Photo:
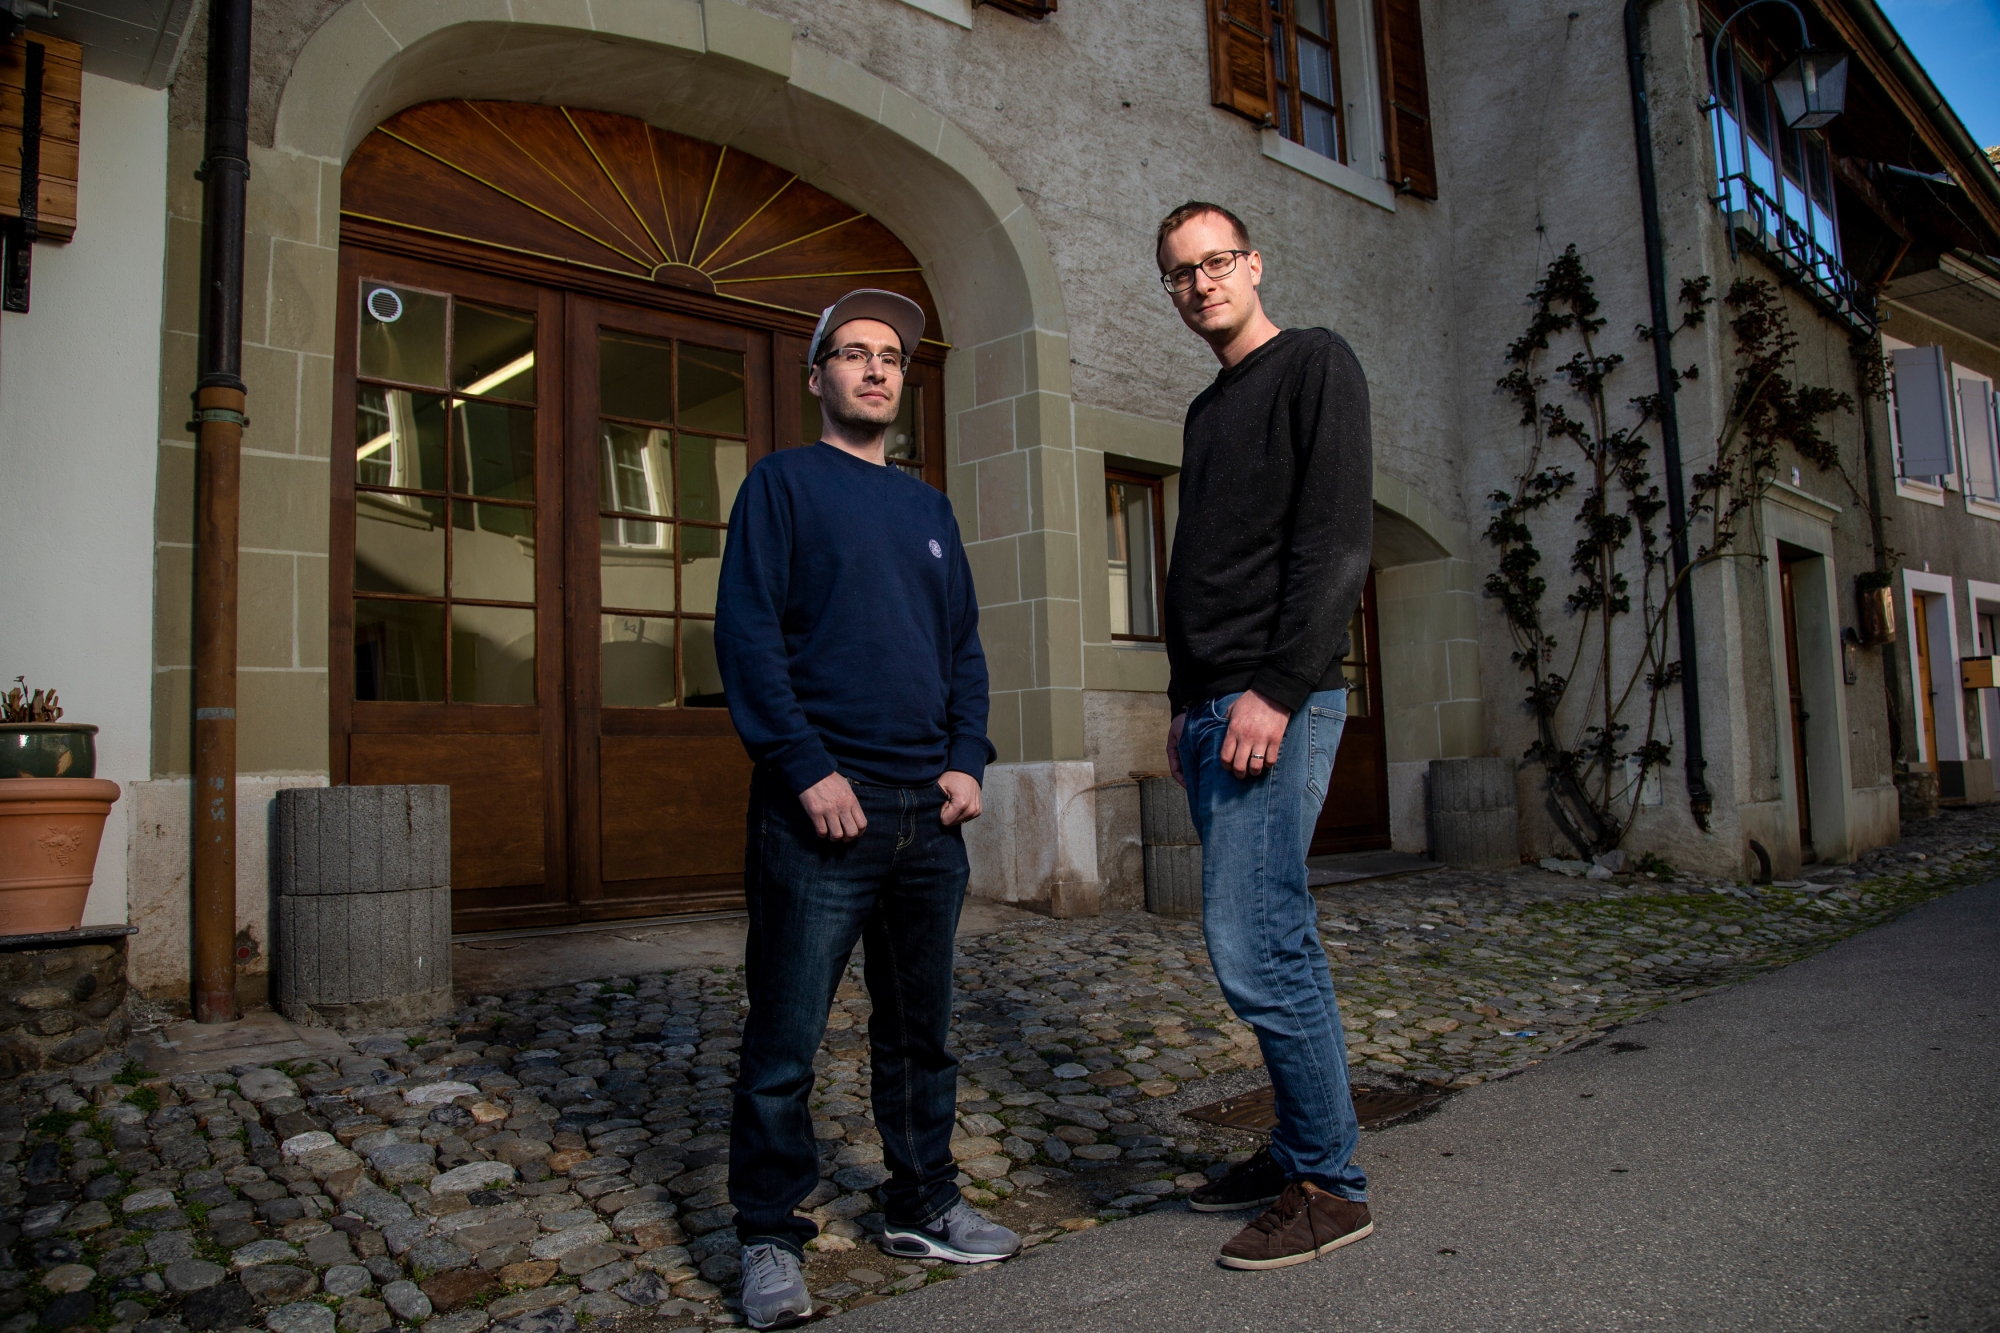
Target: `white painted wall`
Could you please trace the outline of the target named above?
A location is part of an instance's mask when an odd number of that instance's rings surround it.
[[[99,725],[97,774],[126,789],[149,775],[153,606],[153,548],[165,222],[168,93],[84,74],[78,228],[71,244],[35,246],[30,313],[0,315],[0,566],[7,590],[0,600],[0,678],[26,674],[31,685],[58,689],[67,719]],[[86,925],[125,922],[130,799],[122,799],[108,822],[84,919]]]

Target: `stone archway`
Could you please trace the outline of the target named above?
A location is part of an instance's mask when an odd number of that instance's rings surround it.
[[[280,97],[275,138],[278,151],[341,162],[380,121],[407,107],[438,98],[485,98],[589,106],[753,153],[882,220],[919,254],[940,300],[947,338],[961,348],[1029,330],[1062,335],[1068,326],[1047,245],[1013,185],[986,153],[946,118],[868,73],[794,39],[784,24],[724,0],[655,0],[646,14],[624,6],[589,27],[491,22],[491,7],[476,0],[357,0],[337,10],[304,46]]]
[[[1028,368],[1015,402],[980,401],[983,460],[975,466],[953,456],[948,483],[969,547],[996,541],[1018,549],[1021,588],[1064,586],[1074,571],[1033,569],[1076,549],[1074,508],[1039,501],[1031,488],[1075,467],[1070,442],[1067,321],[1055,269],[1038,224],[1010,180],[979,145],[945,116],[874,76],[794,37],[786,24],[727,0],[660,0],[578,9],[575,24],[495,22],[486,0],[349,0],[306,41],[278,98],[274,146],[280,156],[338,165],[378,123],[404,108],[439,98],[486,98],[583,106],[628,115],[773,162],[888,225],[920,260],[955,358],[991,354]],[[982,601],[989,660],[995,664],[993,736],[1003,764],[1083,757],[1080,611],[1076,602],[1010,593],[1016,602]],[[947,409],[954,441],[962,419],[974,411],[969,376],[947,376]]]
[[[1048,245],[1017,187],[981,146],[946,115],[864,70],[793,36],[789,25],[729,0],[597,0],[592,6],[537,6],[537,22],[510,22],[491,0],[347,0],[304,42],[277,92],[271,147],[252,146],[252,249],[273,255],[267,286],[248,294],[256,308],[270,310],[270,373],[252,364],[252,402],[297,407],[260,415],[258,429],[283,431],[278,450],[297,460],[246,481],[246,508],[295,516],[301,569],[323,569],[327,399],[336,338],[340,169],[367,134],[398,111],[443,97],[523,101],[615,112],[769,161],[887,225],[920,261],[953,361],[1018,368],[978,402],[973,374],[946,374],[944,394],[950,451],[946,482],[976,566],[1016,570],[1006,589],[982,589],[982,631],[992,676],[991,736],[1001,756],[988,774],[989,809],[1051,793],[1084,758],[1081,603],[1047,591],[1075,586],[1078,547],[1067,315]],[[327,774],[328,746],[289,721],[324,707],[328,677],[324,643],[293,653],[290,675],[271,675],[273,708],[247,702],[239,723],[246,775]],[[1068,825],[1033,836],[1082,878],[1095,878],[1087,821],[1077,837]],[[329,588],[300,579],[293,605],[272,610],[274,626],[322,619]],[[198,135],[175,146],[192,168]],[[976,460],[960,455],[958,440],[977,436]],[[168,353],[179,356],[184,339],[169,331]]]

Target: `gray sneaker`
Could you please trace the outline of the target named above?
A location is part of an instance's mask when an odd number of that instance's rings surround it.
[[[1021,1238],[1012,1231],[988,1219],[961,1200],[927,1227],[889,1227],[883,1235],[880,1244],[884,1252],[902,1258],[933,1258],[961,1264],[996,1262],[1010,1257],[1021,1250]]]
[[[768,1243],[746,1245],[741,1252],[741,1298],[742,1312],[749,1326],[759,1330],[789,1327],[811,1315],[812,1305],[797,1258],[779,1245]]]

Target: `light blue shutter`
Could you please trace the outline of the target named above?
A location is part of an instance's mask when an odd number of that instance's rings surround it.
[[[1897,349],[1893,352],[1896,408],[1902,453],[1902,476],[1932,480],[1954,472],[1950,377],[1948,356],[1942,346]]]
[[[1987,499],[1997,499],[1996,483],[2000,483],[2000,473],[1996,473],[1992,387],[1982,381],[1961,379],[1957,382],[1964,449],[1967,487],[1970,494]]]

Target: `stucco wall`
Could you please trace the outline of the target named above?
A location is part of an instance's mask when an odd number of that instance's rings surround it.
[[[7,593],[0,600],[0,676],[58,690],[67,720],[99,725],[97,776],[118,782],[127,793],[108,821],[84,918],[86,925],[126,920],[126,860],[132,784],[149,773],[154,476],[168,95],[88,74],[84,76],[77,236],[68,245],[35,245],[30,313],[0,315],[0,441],[4,441],[8,476],[0,491],[0,529],[7,541]]]
[[[1502,352],[1525,328],[1531,309],[1525,296],[1565,246],[1574,243],[1593,278],[1606,322],[1595,349],[1625,357],[1607,392],[1615,428],[1633,420],[1628,399],[1655,391],[1651,348],[1632,331],[1650,322],[1621,4],[1579,4],[1493,2],[1449,5],[1445,81],[1458,89],[1441,128],[1462,159],[1504,164],[1453,202],[1460,404],[1467,493],[1513,489],[1532,442],[1514,403],[1493,388],[1507,368]],[[1787,827],[1776,683],[1783,665],[1772,658],[1764,570],[1752,561],[1730,561],[1694,575],[1706,774],[1717,805],[1706,832],[1690,816],[1682,766],[1685,726],[1678,689],[1663,699],[1663,734],[1676,747],[1660,805],[1639,808],[1627,846],[1656,849],[1674,863],[1732,874],[1748,870],[1747,838]],[[1707,126],[1700,111],[1706,88],[1697,11],[1691,0],[1669,0],[1646,11],[1647,73],[1670,293],[1686,278],[1707,273],[1719,298],[1738,275],[1778,282],[1778,271],[1749,253],[1732,254],[1710,197],[1715,177]],[[1720,306],[1700,329],[1676,335],[1673,362],[1701,368],[1676,397],[1685,468],[1693,474],[1713,462],[1732,370],[1733,342]],[[1480,641],[1495,752],[1520,755],[1533,739],[1531,714],[1520,702],[1527,679],[1509,657],[1516,647],[1495,602],[1482,599]],[[1789,290],[1785,302],[1801,341],[1795,370],[1804,381],[1855,391],[1847,329]],[[1852,781],[1859,787],[1888,782],[1880,676],[1863,663],[1860,683],[1848,687]],[[1802,487],[1842,507],[1830,544],[1843,586],[1873,562],[1866,517],[1843,476],[1802,466]],[[1535,523],[1554,602],[1551,625],[1567,655],[1579,634],[1559,605],[1569,550],[1576,539],[1574,495]],[[1528,765],[1522,781],[1523,852],[1572,854],[1546,814],[1542,774]],[[1859,418],[1843,414],[1827,424],[1847,476],[1864,485]],[[1587,722],[1573,702],[1561,731],[1574,740]],[[1582,464],[1574,448],[1558,443],[1549,461]],[[1845,624],[1853,623],[1852,593],[1837,599]],[[1582,405],[1553,386],[1547,394],[1576,412]],[[1491,569],[1492,548],[1481,539],[1476,564]],[[1618,646],[1628,657],[1636,646],[1629,624]],[[1520,70],[1536,69],[1532,88],[1523,88]],[[1802,459],[1782,456],[1779,478]]]

